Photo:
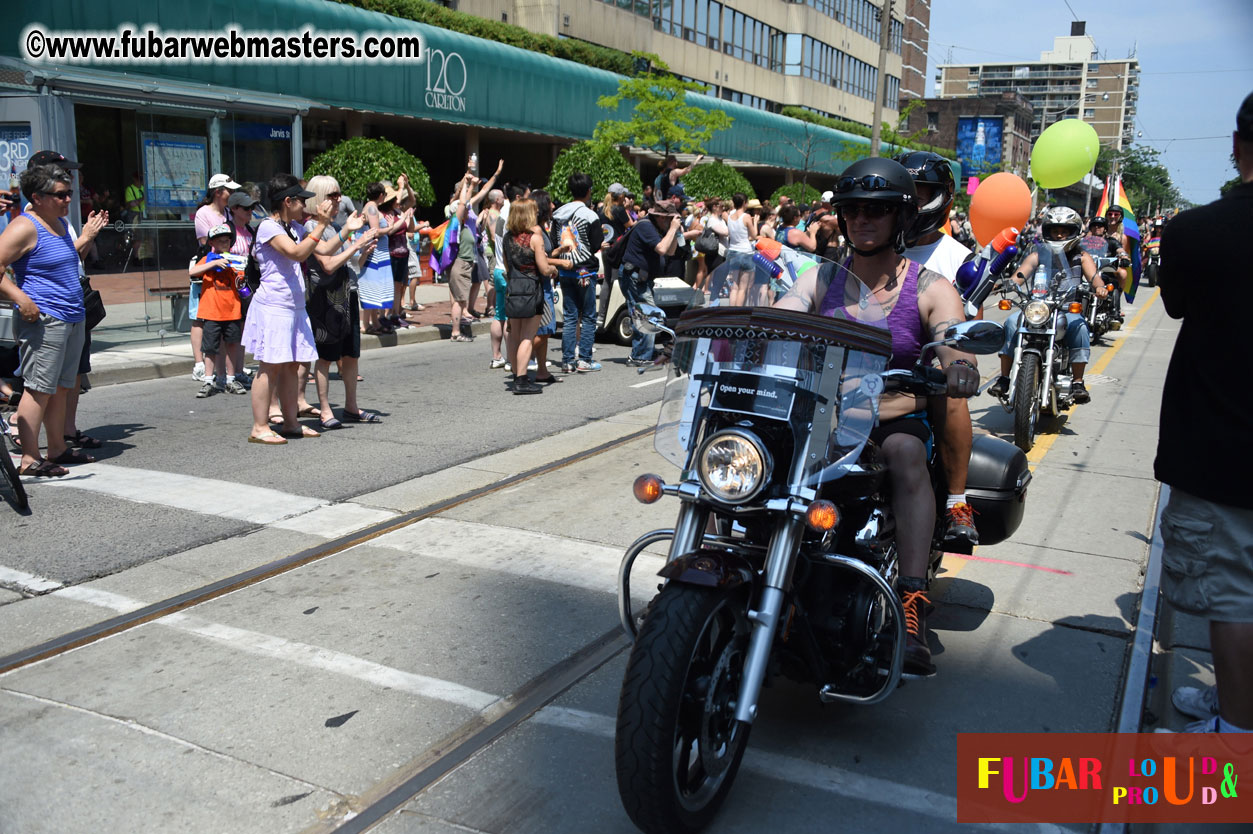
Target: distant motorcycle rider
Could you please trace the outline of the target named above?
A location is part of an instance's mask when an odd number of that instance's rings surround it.
[[[905,257],[943,276],[955,284],[958,267],[973,255],[971,250],[941,231],[948,221],[957,188],[950,163],[938,154],[925,151],[911,151],[896,156],[895,160],[907,170],[914,181],[918,199],[918,213],[906,235]],[[973,440],[973,430],[967,399],[951,396],[944,403],[945,412],[938,433],[948,490],[944,544],[953,547],[978,545],[978,537],[971,505],[967,502],[966,483]]]
[[[1073,301],[1081,281],[1090,281],[1098,298],[1106,298],[1108,290],[1098,274],[1093,258],[1078,246],[1082,227],[1081,218],[1073,209],[1057,206],[1046,213],[1041,228],[1042,244],[1024,258],[1012,279],[1021,286],[1029,280],[1042,260],[1047,264],[1056,259],[1063,259],[1068,273],[1062,283],[1064,301]],[[1090,335],[1083,315],[1065,312],[1066,332],[1063,343],[1069,351],[1073,376],[1071,388],[1073,401],[1077,404],[1090,403],[1090,396],[1082,379],[1090,354]],[[1005,325],[1006,341],[1001,353],[1001,377],[987,390],[995,396],[1003,397],[1008,393],[1009,377],[1022,314],[1020,310],[1011,315]]]

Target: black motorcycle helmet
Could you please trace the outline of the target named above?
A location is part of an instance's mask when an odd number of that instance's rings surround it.
[[[887,243],[868,251],[853,249],[865,258],[877,254],[890,246],[899,254],[906,249],[905,237],[918,213],[915,182],[903,165],[891,159],[874,157],[861,160],[850,165],[837,180],[832,203],[837,212],[839,226],[845,239],[849,239],[846,223],[839,208],[843,203],[873,201],[891,202],[899,206],[893,233]]]
[[[912,151],[899,154],[895,158],[909,173],[916,183],[925,183],[936,186],[937,194],[928,204],[918,206],[917,217],[906,235],[907,246],[914,246],[921,239],[943,227],[948,221],[956,189],[956,185],[949,162],[939,155],[928,151]]]

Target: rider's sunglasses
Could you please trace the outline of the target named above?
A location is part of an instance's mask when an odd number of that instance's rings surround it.
[[[890,189],[890,184],[886,178],[876,175],[867,175],[859,178],[851,177],[844,177],[837,181],[836,188],[836,193],[848,193],[859,187],[866,191],[875,191],[886,190]]]
[[[879,220],[895,212],[897,208],[895,204],[878,202],[867,202],[865,203],[852,203],[839,206],[839,212],[846,220],[854,219],[860,215],[872,220]]]

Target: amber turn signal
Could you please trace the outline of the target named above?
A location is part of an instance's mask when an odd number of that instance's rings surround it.
[[[1001,299],[998,303],[998,309],[1004,311],[1011,310],[1012,305],[1009,299]]]
[[[1071,302],[1068,307],[1068,312],[1073,314],[1077,314],[1082,312],[1082,304],[1078,302]]]
[[[644,474],[635,479],[633,486],[633,492],[635,499],[644,504],[654,503],[662,497],[664,484],[661,478],[653,474]]]
[[[810,504],[806,513],[806,521],[808,526],[815,531],[824,532],[834,529],[839,522],[839,514],[834,504],[826,500],[819,500]]]

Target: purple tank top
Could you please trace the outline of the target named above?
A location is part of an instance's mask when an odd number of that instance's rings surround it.
[[[887,318],[886,322],[892,338],[892,356],[888,364],[888,369],[910,369],[917,360],[922,344],[922,325],[918,309],[917,284],[921,266],[916,262],[910,261],[897,303]],[[818,311],[820,315],[833,316],[843,305],[847,272],[842,272],[840,277],[832,282],[825,295]],[[851,265],[851,257],[842,265],[847,271]]]

